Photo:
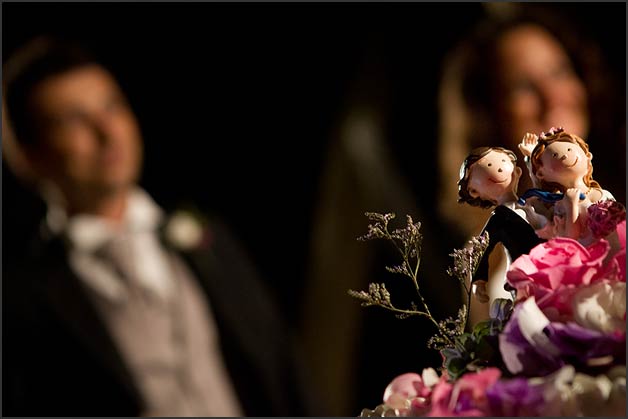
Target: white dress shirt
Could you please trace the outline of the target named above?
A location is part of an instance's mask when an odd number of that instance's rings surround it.
[[[90,215],[67,216],[56,199],[49,200],[48,225],[53,232],[65,235],[69,246],[69,264],[87,287],[89,293],[126,363],[146,404],[145,416],[241,416],[242,412],[223,360],[217,331],[208,301],[192,273],[178,256],[162,247],[157,230],[166,216],[146,192],[136,187],[130,194],[122,221],[118,226],[102,218]]]

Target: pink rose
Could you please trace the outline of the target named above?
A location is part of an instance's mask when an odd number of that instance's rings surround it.
[[[404,409],[408,407],[408,401],[419,396],[425,396],[431,392],[424,386],[423,381],[420,375],[416,373],[406,373],[395,378],[386,388],[383,399],[384,403],[389,406],[396,409]]]
[[[626,215],[626,209],[621,203],[611,200],[604,200],[590,205],[587,209],[587,224],[594,237],[599,238],[605,237],[615,231],[617,225],[623,221],[625,221]]]
[[[610,249],[603,262],[603,272],[599,277],[612,281],[617,281],[626,282],[626,244],[625,240],[626,230],[626,221],[624,220],[617,225],[614,231],[606,236],[605,239],[600,239],[608,242],[610,246]]]
[[[468,373],[464,375],[452,384],[446,381],[442,381],[437,384],[433,390],[432,397],[432,407],[427,416],[432,417],[451,417],[458,416],[462,417],[479,416],[490,416],[490,409],[486,395],[487,389],[493,385],[501,376],[501,371],[497,368],[492,367],[473,373]]]
[[[586,248],[574,239],[559,237],[538,245],[532,249],[528,255],[523,255],[513,262],[507,274],[507,282],[517,290],[517,300],[524,300],[531,296],[535,297],[538,305],[542,310],[549,309],[553,314],[545,313],[554,320],[558,320],[555,316],[571,316],[571,298],[576,288],[607,277],[608,273],[608,266],[603,265],[610,248],[609,242],[602,239]]]
[[[386,388],[383,398],[384,404],[394,409],[398,410],[400,416],[415,416],[421,413],[425,413],[430,403],[430,398],[433,388],[440,380],[435,370],[431,368],[426,368],[421,375],[414,373],[409,373],[403,374],[395,378]]]
[[[621,248],[625,250],[626,246],[626,220],[623,220],[622,222],[618,224],[616,228],[616,232],[618,236],[618,242]]]
[[[432,405],[427,417],[441,417],[454,416],[452,413],[454,406],[450,406],[450,400],[452,395],[454,384],[444,381],[436,385],[432,394]]]
[[[613,259],[609,265],[616,264],[617,272],[617,280],[624,282],[626,282],[626,219],[616,226],[615,233],[607,236],[607,239],[611,246],[610,254]]]

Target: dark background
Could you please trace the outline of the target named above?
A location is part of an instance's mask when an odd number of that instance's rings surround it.
[[[225,219],[240,238],[278,298],[291,326],[298,326],[299,308],[314,205],[318,196],[318,184],[329,143],[354,81],[377,67],[379,84],[368,88],[384,90],[390,116],[386,129],[397,162],[417,193],[436,195],[429,186],[436,173],[437,110],[436,96],[443,57],[484,14],[483,4],[451,3],[342,4],[280,3],[100,3],[94,4],[2,3],[2,47],[3,61],[21,42],[41,33],[63,34],[84,41],[104,58],[121,81],[140,120],[145,140],[145,163],[142,185],[167,209],[188,201]],[[544,6],[559,10],[570,19],[563,24],[574,25],[599,43],[612,72],[625,77],[626,3],[555,4]],[[21,190],[3,164],[3,261],[19,256],[26,208]]]
[[[31,4],[3,3],[3,57],[7,57],[16,46],[38,33],[52,33],[78,38],[101,54],[119,77],[139,117],[145,139],[146,155],[142,184],[166,207],[188,200],[225,218],[244,242],[289,311],[295,313],[309,231],[312,206],[316,200],[318,178],[332,130],[350,83],[358,76],[365,60],[376,60],[387,69],[389,85],[400,102],[391,104],[399,115],[426,130],[426,139],[434,140],[436,113],[434,101],[440,57],[481,11],[480,5],[452,5],[400,4],[393,6],[370,4],[233,4],[203,3],[173,4]],[[11,184],[4,183],[4,210],[10,214],[13,205]],[[399,144],[415,153],[423,142]],[[461,6],[466,12],[453,14],[447,11]],[[11,230],[11,224],[5,222],[5,234]]]
[[[36,34],[53,33],[77,38],[100,53],[121,80],[140,119],[145,139],[146,161],[142,184],[166,207],[190,201],[225,218],[247,246],[256,262],[276,289],[287,311],[295,312],[309,232],[312,207],[317,197],[317,183],[328,143],[349,86],[362,72],[366,60],[375,61],[384,72],[391,123],[388,134],[400,166],[418,190],[421,178],[432,177],[435,169],[434,152],[437,135],[436,94],[442,57],[483,14],[482,4],[444,3],[351,4],[247,3],[82,3],[2,3],[2,37],[3,59],[18,45]],[[625,74],[625,44],[625,4],[553,4],[575,24],[598,40],[613,70]],[[14,191],[10,176],[4,168],[3,203],[6,220],[16,202],[11,198]],[[11,234],[11,224],[4,222],[4,236]]]

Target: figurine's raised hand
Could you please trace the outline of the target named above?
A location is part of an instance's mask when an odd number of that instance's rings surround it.
[[[518,147],[522,154],[526,157],[530,157],[534,149],[538,142],[538,135],[531,133],[526,133]]]
[[[569,188],[565,190],[563,202],[556,203],[555,207],[565,205],[563,210],[565,214],[564,223],[564,231],[561,230],[560,235],[568,237],[577,240],[580,236],[582,229],[581,222],[582,224],[583,219],[579,219],[581,209],[586,212],[586,204],[581,208],[580,199],[581,190],[578,188]]]
[[[567,205],[566,211],[567,211],[568,220],[575,223],[578,218],[579,214],[580,188],[567,188],[564,195],[564,200]]]
[[[579,188],[567,188],[565,192],[565,197],[563,198],[569,202],[579,202],[580,198],[580,194],[581,192]]]

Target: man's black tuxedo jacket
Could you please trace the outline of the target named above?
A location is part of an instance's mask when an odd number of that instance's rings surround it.
[[[3,273],[3,416],[136,416],[143,411],[142,400],[124,363],[96,310],[90,303],[82,282],[70,269],[64,244],[60,238],[40,240],[25,264]],[[283,323],[267,292],[228,231],[216,222],[210,228],[211,241],[207,247],[180,254],[197,276],[209,300],[219,330],[223,355],[245,414],[249,416],[301,416],[311,414],[300,376]]]

